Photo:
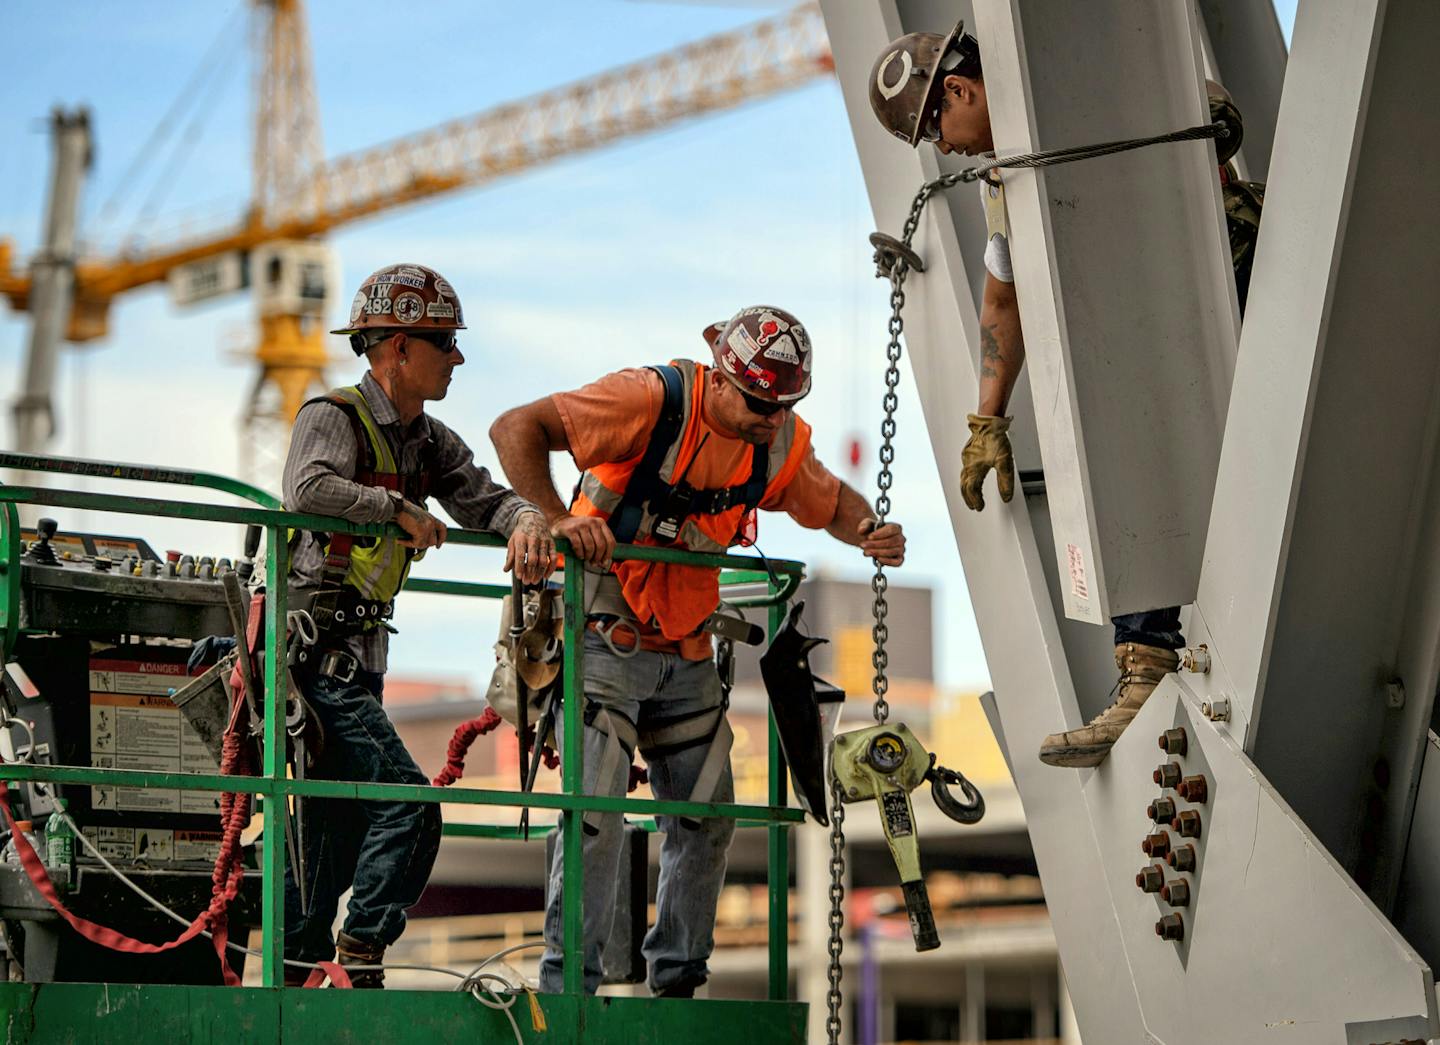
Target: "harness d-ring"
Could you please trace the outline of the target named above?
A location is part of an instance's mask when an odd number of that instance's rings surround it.
[[[624,659],[632,658],[640,652],[641,646],[639,633],[630,623],[619,617],[610,618],[608,623],[603,620],[596,620],[593,630],[615,656]],[[626,625],[635,635],[635,644],[627,649],[618,648],[613,639],[613,631],[622,624]]]

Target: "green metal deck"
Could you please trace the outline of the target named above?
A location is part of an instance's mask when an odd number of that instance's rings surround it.
[[[46,984],[0,983],[0,1009],[8,1045],[111,1045],[148,1042],[194,1045],[253,1045],[270,1042],[321,1042],[338,1045],[427,1040],[435,1042],[511,1042],[515,1036],[505,1012],[487,1008],[469,994],[453,991],[354,991],[62,983]],[[519,997],[512,1011],[523,1042],[665,1045],[732,1045],[741,1037],[747,1043],[805,1042],[807,1006],[797,1002],[659,999],[536,994],[547,1030],[535,1031],[527,998]]]

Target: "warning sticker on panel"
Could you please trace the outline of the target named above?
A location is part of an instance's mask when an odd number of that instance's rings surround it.
[[[131,862],[166,863],[181,861],[195,861],[213,863],[219,852],[221,837],[219,832],[176,830],[153,827],[123,827],[87,826],[82,829],[84,834],[107,859]]]
[[[1072,593],[1077,599],[1089,600],[1087,579],[1083,551],[1076,545],[1072,543],[1067,543],[1068,568],[1071,584]]]
[[[91,661],[90,737],[91,765],[97,767],[168,773],[188,772],[218,774],[218,764],[167,694],[186,681],[184,665],[159,662],[114,661],[97,658]],[[91,786],[92,807],[98,810],[172,812],[203,814],[219,813],[219,793],[123,787]]]

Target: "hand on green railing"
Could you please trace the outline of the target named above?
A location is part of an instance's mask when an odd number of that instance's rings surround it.
[[[422,507],[408,500],[404,500],[393,521],[409,535],[409,539],[402,539],[398,543],[402,546],[421,550],[441,546],[447,537],[447,529],[444,523]]]
[[[568,514],[551,523],[551,533],[555,538],[569,540],[576,555],[583,561],[604,571],[610,568],[615,547],[615,537],[603,519],[597,516],[577,516]]]
[[[515,570],[521,582],[528,585],[539,584],[553,571],[554,557],[554,539],[540,512],[526,511],[518,517],[509,539],[503,570],[507,572]]]

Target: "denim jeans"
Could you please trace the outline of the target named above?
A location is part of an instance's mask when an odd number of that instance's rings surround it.
[[[287,858],[285,890],[285,956],[298,961],[330,960],[336,951],[331,932],[341,894],[353,886],[344,932],[362,941],[389,946],[403,933],[407,909],[419,900],[437,855],[442,827],[439,806],[432,804],[311,798],[305,799],[304,859],[306,866],[308,913],[302,917],[294,870]],[[325,730],[324,748],[309,774],[312,778],[391,783],[429,784],[406,749],[382,707],[383,676],[360,670],[349,684],[324,676],[302,684],[311,710]]]
[[[706,818],[695,828],[683,826],[676,817],[658,817],[662,833],[656,921],[642,943],[652,992],[684,982],[703,982],[708,975],[707,959],[712,951],[715,912],[735,823],[730,818]],[[719,706],[723,697],[713,660],[690,661],[673,654],[641,651],[631,658],[617,658],[595,634],[585,633],[584,668],[587,707],[598,705],[620,714],[643,729],[651,718],[669,717]],[[602,980],[602,948],[611,928],[623,830],[623,813],[604,814],[597,835],[584,835],[583,848],[584,989],[593,994]],[[563,846],[556,846],[550,875],[544,931],[547,946],[540,965],[541,990],[555,994],[563,990],[562,922]],[[688,800],[708,749],[702,744],[647,759],[652,790],[661,800]],[[588,795],[623,796],[628,783],[629,765],[625,760],[609,780],[596,780],[608,736],[590,725],[584,731],[584,789]],[[733,802],[733,779],[728,761],[713,799],[717,802]]]
[[[1121,615],[1112,618],[1115,644],[1137,643],[1172,650],[1179,649],[1185,645],[1180,623],[1180,607],[1171,608]]]

